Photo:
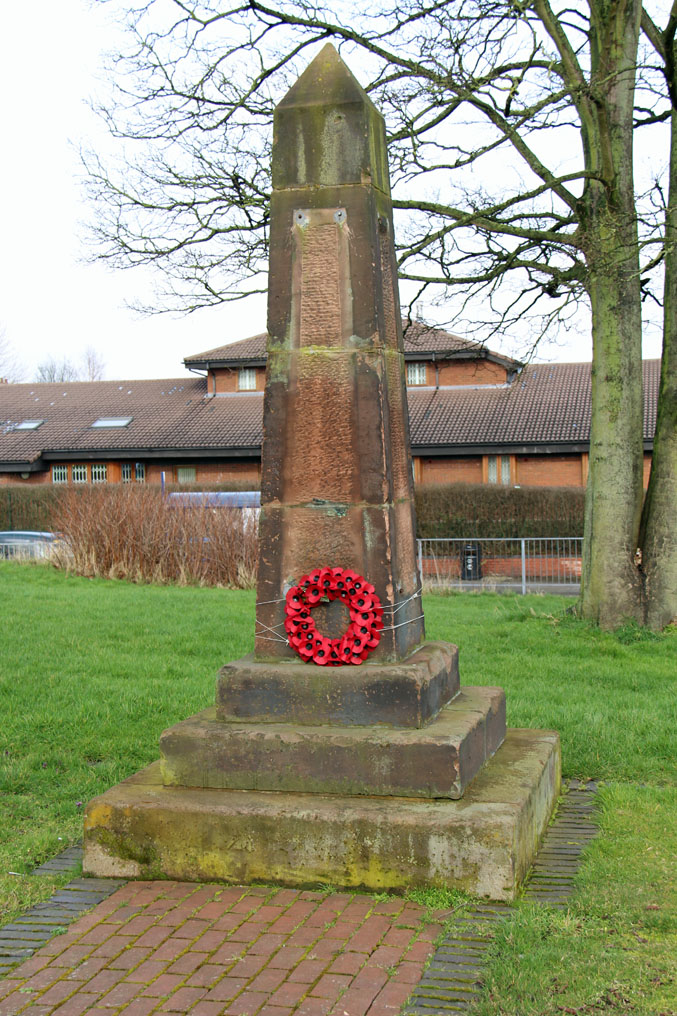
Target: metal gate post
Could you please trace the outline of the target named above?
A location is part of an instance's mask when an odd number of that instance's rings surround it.
[[[522,595],[526,595],[526,569],[525,538],[521,538],[521,566],[522,588]]]

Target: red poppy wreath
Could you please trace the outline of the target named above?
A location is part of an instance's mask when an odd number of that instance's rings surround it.
[[[355,572],[350,569],[321,567],[304,576],[286,593],[285,620],[284,625],[290,645],[304,661],[311,661],[318,665],[335,666],[347,664],[360,665],[379,643],[382,627],[383,608],[373,586]],[[317,630],[311,614],[312,609],[324,600],[332,601],[339,598],[348,608],[351,620],[349,627],[341,638],[330,639],[321,635]]]

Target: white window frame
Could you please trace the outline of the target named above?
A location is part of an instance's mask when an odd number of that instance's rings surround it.
[[[14,425],[12,429],[15,430],[36,430],[44,423],[44,419],[24,419],[23,421]]]
[[[107,475],[107,464],[103,463],[96,463],[91,465],[91,480],[92,484],[101,483],[106,483],[108,478]]]
[[[52,483],[57,484],[64,484],[68,483],[68,465],[52,465]]]
[[[130,483],[132,480],[132,464],[127,462],[121,464],[121,483]]]
[[[407,362],[407,386],[420,386],[427,384],[427,365],[425,361]]]
[[[197,472],[195,466],[186,466],[182,467],[177,467],[176,472],[178,484],[186,484],[195,483]],[[190,478],[186,477],[187,472],[191,474]]]
[[[135,482],[140,483],[145,483],[146,477],[146,470],[145,463],[141,462],[137,462],[135,465]]]
[[[510,455],[489,455],[487,466],[487,483],[495,485],[510,485],[511,481]]]
[[[91,426],[93,428],[123,428],[128,426],[132,421],[133,417],[101,417],[94,421]]]
[[[86,484],[88,481],[88,471],[87,464],[73,464],[71,467],[71,482],[74,484]]]
[[[240,368],[238,371],[238,391],[254,391],[257,387],[256,368]]]

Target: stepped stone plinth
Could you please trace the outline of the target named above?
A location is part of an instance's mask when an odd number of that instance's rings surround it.
[[[89,803],[85,820],[84,871],[95,875],[280,882],[294,886],[323,882],[353,888],[401,890],[411,886],[454,886],[497,899],[512,899],[527,870],[559,792],[560,763],[558,735],[549,731],[506,730],[505,696],[501,688],[460,686],[457,647],[449,642],[426,642],[415,548],[415,528],[403,351],[384,125],[382,118],[331,45],[324,48],[277,107],[274,128],[271,212],[267,380],[265,397],[255,654],[225,665],[217,678],[215,705],[162,733],[159,761]],[[323,666],[301,659],[285,629],[285,597],[304,575],[323,567],[350,569],[373,587],[384,610],[377,644],[359,665]],[[346,627],[346,608],[339,599],[309,607],[320,632],[338,640]]]

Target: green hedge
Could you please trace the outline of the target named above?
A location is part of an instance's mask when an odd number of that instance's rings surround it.
[[[478,537],[581,536],[583,532],[584,492],[583,488],[549,487],[543,488],[472,484],[450,484],[420,487],[415,491],[419,537]],[[0,486],[0,530],[14,529],[53,530],[54,509],[62,488],[50,486],[8,486]],[[201,486],[167,486],[167,490],[230,490],[245,489],[242,484],[213,484]]]
[[[0,530],[28,530],[51,531],[55,528],[54,519],[56,506],[65,486],[39,485],[0,485]],[[166,491],[181,491],[222,490],[226,491],[252,489],[246,483],[234,482],[232,483],[183,485],[167,484]],[[148,484],[149,489],[160,491],[160,486]],[[83,485],[77,490],[86,490],[88,485]]]
[[[516,487],[476,484],[447,484],[417,488],[415,496],[416,504],[418,537],[438,537],[457,538],[472,537],[574,537],[583,535],[585,490],[577,487]]]
[[[41,486],[15,485],[1,485],[0,490],[0,530],[26,530],[49,531],[53,529],[53,514],[60,492],[59,488],[48,485]]]

